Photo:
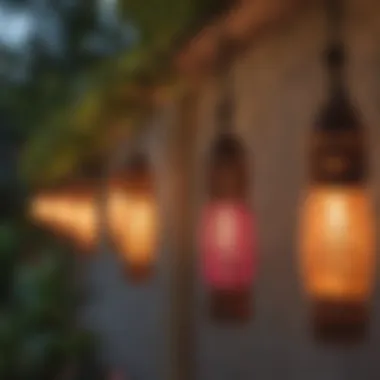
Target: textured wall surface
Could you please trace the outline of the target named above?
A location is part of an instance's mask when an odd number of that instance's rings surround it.
[[[201,280],[197,282],[197,380],[268,380],[272,379],[293,380],[378,380],[380,375],[380,288],[377,280],[374,297],[370,339],[361,345],[350,348],[323,347],[314,342],[308,329],[308,304],[301,287],[297,264],[297,212],[306,178],[305,146],[317,111],[327,92],[320,57],[325,42],[324,15],[320,6],[313,5],[298,15],[252,42],[252,47],[236,62],[235,71],[237,104],[236,127],[244,138],[252,155],[252,173],[254,184],[251,194],[258,218],[260,266],[259,274],[255,288],[255,302],[256,314],[250,325],[243,329],[215,326],[207,319],[207,301]],[[150,285],[132,289],[123,279],[114,256],[101,252],[86,269],[91,290],[95,295],[86,311],[87,321],[102,334],[105,344],[104,358],[110,365],[128,368],[132,379],[151,380],[167,380],[170,357],[168,334],[168,316],[170,304],[168,274],[169,254],[161,255],[157,277]],[[370,152],[372,160],[372,186],[376,211],[378,216],[380,197],[380,58],[380,2],[373,0],[350,0],[348,4],[345,33],[349,56],[347,79],[352,98],[361,109],[363,122],[370,135]],[[196,168],[199,174],[198,199],[201,204],[203,155],[213,135],[215,127],[213,115],[217,95],[211,79],[203,90],[199,114],[200,130]]]

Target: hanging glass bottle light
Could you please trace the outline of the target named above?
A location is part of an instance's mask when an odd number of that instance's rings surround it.
[[[333,41],[328,51],[327,60],[330,77],[331,90],[327,105],[323,108],[313,132],[311,144],[311,177],[307,196],[301,212],[300,227],[300,240],[301,262],[305,288],[312,301],[316,334],[322,338],[353,338],[362,337],[365,330],[368,313],[368,305],[372,289],[375,241],[373,208],[368,188],[368,168],[364,130],[356,111],[350,101],[343,83],[344,50],[342,43]]]
[[[200,245],[205,281],[209,288],[212,315],[219,320],[241,321],[249,319],[251,304],[251,288],[255,271],[255,257],[256,243],[254,215],[246,200],[249,182],[246,153],[237,136],[230,132],[233,109],[231,94],[231,88],[222,88],[222,97],[218,110],[218,121],[221,132],[214,144],[211,151],[209,165],[208,200],[202,211],[202,218],[200,226]],[[225,71],[228,67],[224,66],[227,62],[224,50],[222,56],[222,78],[229,78]]]
[[[149,163],[146,156],[138,154],[133,157],[122,176],[111,180],[108,187],[108,200],[107,204],[108,222],[111,232],[113,240],[118,250],[122,255],[129,277],[133,280],[141,281],[149,277],[155,262],[155,253],[157,248],[158,230],[158,210],[157,201],[155,195],[153,177]]]

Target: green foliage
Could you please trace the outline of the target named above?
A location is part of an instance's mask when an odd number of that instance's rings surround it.
[[[149,61],[141,50],[134,50],[129,53],[104,64],[101,68],[91,74],[94,79],[91,86],[79,98],[74,96],[70,104],[49,114],[34,131],[22,153],[20,164],[20,172],[25,181],[30,184],[47,185],[73,174],[79,166],[94,156],[104,154],[110,148],[110,144],[114,143],[113,136],[120,128],[127,129],[142,125],[151,113],[149,97],[145,96],[140,90],[141,80],[137,78],[139,73],[143,73],[144,80],[148,78],[150,83],[158,76],[148,65],[144,65],[144,60]],[[119,123],[110,122],[118,119]],[[104,75],[107,71],[111,75]]]
[[[125,0],[121,2],[122,11],[132,22],[139,29],[142,44],[157,49],[168,49],[174,37],[178,35],[181,31],[188,23],[193,13],[193,7],[198,2],[190,0],[184,0],[180,1],[172,0],[150,0],[143,2],[134,0],[130,1]]]
[[[2,284],[3,295],[0,306],[0,378],[25,380],[52,379],[68,365],[80,363],[83,357],[92,350],[95,342],[93,338],[89,333],[79,330],[75,322],[75,312],[77,304],[75,290],[70,281],[72,270],[69,252],[55,245],[49,245],[45,248],[36,248],[34,252],[22,253],[19,241],[27,236],[20,231],[26,230],[20,226],[12,225],[3,223],[0,229],[0,257],[3,274],[8,274]],[[33,235],[33,231],[28,232]],[[43,241],[47,241],[46,236]]]
[[[123,124],[125,129],[142,127],[150,113],[148,97],[140,97],[136,85],[140,86],[175,83],[175,74],[171,68],[173,48],[180,37],[184,35],[202,20],[224,8],[228,1],[224,0],[119,0],[121,18],[135,27],[140,37],[133,47],[110,58],[96,61],[92,60],[89,66],[82,65],[89,60],[81,59],[77,66],[73,64],[69,73],[61,73],[53,68],[45,67],[28,89],[27,96],[13,98],[24,99],[20,104],[22,111],[19,115],[26,115],[27,120],[21,123],[29,126],[27,130],[31,132],[20,163],[20,170],[24,179],[30,184],[47,185],[63,178],[72,176],[79,166],[94,157],[100,158],[107,153],[112,140],[115,125],[104,119],[104,112],[109,114],[113,106],[106,99],[121,88],[126,92],[135,92],[137,96],[124,97],[116,102],[122,102],[123,117],[129,121]],[[76,22],[82,17],[93,17],[92,4],[90,10],[73,18],[69,26],[72,44],[76,46],[78,40],[89,27],[88,22]],[[78,49],[74,48],[70,50],[73,55],[67,59],[74,63],[78,56]],[[79,84],[83,87],[80,93],[73,91]],[[31,98],[36,99],[31,106]]]
[[[174,41],[205,20],[210,16],[225,8],[227,3],[231,3],[231,1],[221,0],[147,0],[143,2],[138,0],[122,0],[120,3],[122,14],[131,21],[140,32],[141,39],[140,43],[154,50],[165,51],[171,48]]]

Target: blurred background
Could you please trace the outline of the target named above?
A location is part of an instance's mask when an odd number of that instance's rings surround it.
[[[341,0],[342,11],[333,24],[328,16],[328,1],[309,0],[0,0],[0,379],[78,379],[186,380],[207,379],[378,380],[380,363],[377,357],[380,346],[380,307],[375,244],[380,202],[379,113],[380,2],[373,0]],[[368,306],[367,336],[361,343],[324,345],[316,341],[311,330],[313,291],[308,290],[298,251],[299,214],[309,184],[309,142],[320,111],[332,92],[324,53],[334,35],[332,26],[339,25],[339,38],[345,47],[344,86],[367,137],[363,151],[368,160],[368,177],[364,183],[371,200],[366,221],[367,204],[352,206],[362,224],[349,226],[360,235],[350,242],[350,247],[368,238],[371,256],[346,250],[341,258],[362,269],[345,277],[344,284],[360,284],[338,294],[345,301],[354,294]],[[252,276],[249,297],[255,311],[246,324],[219,325],[209,317],[211,279],[202,273],[198,252],[198,219],[208,195],[208,154],[215,138],[227,130],[237,136],[246,152],[248,185],[243,199],[255,212],[255,256],[259,265]],[[311,245],[317,247],[322,238],[313,234]]]

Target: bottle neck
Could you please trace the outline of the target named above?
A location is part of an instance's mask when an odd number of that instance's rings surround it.
[[[219,92],[220,96],[217,107],[217,120],[219,133],[225,134],[231,132],[233,128],[233,121],[235,104],[234,95],[233,67],[233,63],[235,54],[235,45],[230,39],[222,37],[220,42],[217,72],[219,84]]]

